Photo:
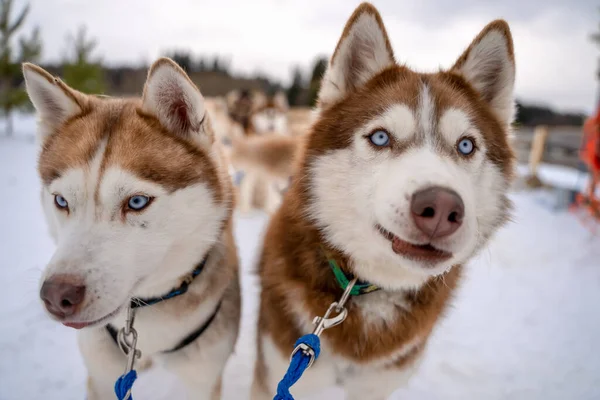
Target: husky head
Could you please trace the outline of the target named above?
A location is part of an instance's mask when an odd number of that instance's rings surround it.
[[[284,92],[280,92],[269,98],[265,96],[256,96],[255,100],[256,108],[251,115],[251,125],[255,133],[260,134],[270,134],[274,133],[285,134],[287,131],[287,118],[288,104]]]
[[[373,6],[365,3],[358,7],[348,22],[325,73],[319,95],[319,115],[308,140],[300,184],[306,194],[307,211],[327,242],[350,257],[353,270],[359,277],[388,288],[415,287],[472,257],[508,217],[510,208],[507,192],[513,169],[513,154],[508,143],[510,126],[513,119],[513,89],[515,70],[512,39],[507,23],[499,20],[488,24],[449,70],[428,74],[419,73],[396,63],[381,17]]]
[[[218,239],[231,212],[231,192],[201,94],[182,69],[169,59],[160,59],[150,68],[142,99],[127,100],[95,97],[77,92],[35,65],[25,64],[23,69],[28,93],[38,115],[38,133],[41,144],[38,168],[42,183],[42,203],[49,226],[58,248],[44,271],[40,295],[49,313],[66,325],[77,328],[105,323],[135,296],[144,297],[160,295],[171,289],[180,277],[194,268]]]

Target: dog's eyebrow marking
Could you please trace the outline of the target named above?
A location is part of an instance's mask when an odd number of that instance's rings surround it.
[[[381,114],[367,125],[367,130],[373,130],[378,128],[382,128],[388,130],[390,134],[400,141],[404,141],[411,138],[416,131],[416,124],[415,115],[408,105],[401,103],[390,105],[382,114]]]
[[[105,136],[101,160],[98,169],[96,186],[94,190],[94,198],[96,203],[99,204],[99,192],[102,179],[107,167],[108,159],[110,155],[110,142],[114,140],[125,111],[125,107],[115,107],[113,106],[107,110],[105,119],[103,120],[104,124],[101,129]]]
[[[421,134],[428,140],[433,132],[434,128],[434,107],[433,100],[431,96],[430,90],[426,83],[423,83],[419,97],[418,113],[420,129]]]
[[[463,111],[457,108],[450,108],[443,111],[438,123],[438,130],[442,138],[444,138],[448,143],[452,145],[471,128],[471,122],[469,116]]]

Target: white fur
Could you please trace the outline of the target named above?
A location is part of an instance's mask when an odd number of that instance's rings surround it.
[[[422,135],[424,135],[426,141],[430,144],[432,143],[432,135],[434,127],[434,107],[429,88],[425,85],[422,85],[421,90],[419,96],[419,104],[418,113],[419,127]]]
[[[375,16],[369,13],[363,13],[353,24],[347,37],[340,42],[335,58],[331,59],[323,79],[319,97],[320,106],[328,106],[337,101],[349,91],[365,83],[379,72],[395,62],[389,53],[386,44],[386,35],[377,22]],[[362,70],[351,70],[349,64],[354,57],[362,60]],[[353,86],[348,86],[348,78],[351,76],[355,78],[351,84]]]
[[[274,108],[267,108],[259,112],[253,114],[252,119],[253,126],[257,134],[281,134],[285,135],[288,134],[288,123],[286,114],[278,109]]]
[[[383,127],[400,142],[408,140],[414,135],[417,127],[416,121],[412,112],[409,107],[403,104],[393,104],[378,118],[373,120],[367,124],[364,130],[367,131],[371,131]]]
[[[349,146],[309,159],[308,174],[310,197],[307,213],[318,226],[328,242],[349,256],[352,269],[356,276],[390,290],[352,299],[355,308],[370,322],[363,327],[373,334],[378,328],[385,329],[410,309],[404,298],[407,289],[419,288],[433,276],[441,274],[454,265],[464,263],[480,249],[506,215],[505,205],[508,182],[497,166],[488,160],[482,135],[471,121],[467,111],[458,109],[437,110],[429,87],[423,85],[419,93],[413,93],[419,100],[416,112],[403,104],[390,104],[383,113],[356,127]],[[419,336],[381,358],[367,363],[357,363],[331,353],[325,335],[322,340],[322,355],[301,382],[302,389],[308,386],[314,391],[334,380],[342,384],[350,400],[383,400],[406,382],[419,365],[421,355],[411,365],[395,368],[390,365],[424,343],[425,338]],[[455,191],[463,200],[465,211],[462,226],[451,235],[433,241],[434,246],[452,253],[452,258],[436,265],[424,265],[393,252],[391,242],[376,229],[377,223],[403,240],[418,244],[430,243],[415,226],[411,216],[410,203],[413,193],[431,186],[441,186]],[[320,97],[320,106],[325,108],[393,62],[385,49],[385,35],[372,15],[363,14],[351,29],[350,35],[341,41],[336,57],[331,61],[323,82]],[[462,72],[476,83],[480,72],[491,64],[508,60],[507,43],[492,35],[475,46]],[[262,337],[263,353],[267,367],[267,384],[273,390],[287,366],[287,360],[274,345],[269,337]],[[490,104],[504,121],[508,121],[508,105],[512,103],[512,82],[509,69],[505,68],[501,74],[497,93]],[[288,293],[288,305],[302,331],[311,332],[313,315],[309,315],[303,305],[302,293],[294,293],[291,287]],[[368,135],[376,128],[384,128],[398,141],[409,145],[400,153],[387,148],[375,149],[368,141]],[[469,157],[462,157],[456,149],[456,143],[464,135],[475,137],[478,149]],[[364,70],[349,72],[345,63],[356,54],[363,59]],[[503,53],[507,59],[497,59]],[[513,66],[509,62],[500,65]],[[449,149],[457,154],[448,154]]]
[[[215,203],[207,184],[199,184],[170,193],[160,186],[140,179],[119,167],[109,167],[101,177],[94,168],[99,163],[91,162],[91,168],[70,170],[54,182],[43,194],[47,219],[56,235],[57,249],[44,273],[44,279],[56,274],[69,273],[84,277],[87,288],[83,308],[72,321],[79,322],[98,320],[116,311],[117,315],[110,319],[117,327],[124,324],[124,306],[131,297],[150,297],[164,294],[177,284],[178,278],[188,272],[220,238],[216,235],[226,215],[226,208]],[[167,303],[139,310],[136,317],[136,328],[140,333],[138,345],[147,356],[172,347],[212,314],[221,295],[216,292],[222,289],[207,286],[212,273],[222,273],[218,267],[208,264],[194,290],[198,292],[211,292],[217,296],[197,307],[173,313],[163,308]],[[181,354],[168,357],[172,370],[185,379],[195,398],[209,398],[235,340],[235,331],[221,331],[218,337],[205,334],[188,349],[182,350],[186,358],[181,359]],[[100,327],[80,331],[80,346],[98,399],[108,398],[117,375],[122,373],[124,359],[104,329]],[[130,195],[141,193],[156,197],[148,209],[140,214],[129,214],[123,222],[120,215],[122,204]],[[53,192],[62,194],[69,201],[70,211],[69,215],[53,206]],[[94,201],[94,191],[98,182],[100,178],[98,202]],[[201,379],[192,377],[204,369]],[[91,391],[89,399],[96,398]]]
[[[145,356],[157,357],[184,380],[194,399],[209,399],[215,392],[225,363],[233,348],[237,333],[237,300],[232,280],[234,272],[224,267],[225,247],[222,227],[229,213],[227,202],[218,203],[211,187],[204,181],[173,191],[151,181],[142,179],[117,164],[103,165],[108,145],[105,139],[100,144],[93,159],[85,165],[68,169],[42,189],[42,202],[46,218],[57,247],[44,272],[41,282],[56,275],[70,274],[82,279],[86,287],[85,297],[77,313],[62,322],[91,324],[78,335],[79,343],[89,374],[87,399],[93,400],[114,398],[114,382],[123,370],[126,360],[103,327],[109,321],[119,328],[125,324],[124,309],[132,297],[146,298],[160,296],[181,284],[181,277],[188,273],[207,255],[208,260],[201,275],[190,284],[185,295],[136,311],[135,327],[139,335],[137,344]],[[154,72],[147,86],[145,102],[146,111],[153,113],[166,125],[174,129],[178,127],[170,102],[184,99],[190,117],[200,122],[205,115],[201,95],[176,68],[168,63]],[[213,314],[220,300],[223,312],[219,311],[209,329],[191,344],[172,354],[158,353],[172,348]],[[124,206],[130,197],[141,194],[153,198],[152,204],[140,212],[124,212]],[[196,142],[209,147],[210,126],[207,118],[196,132],[171,131],[177,135],[192,135]],[[210,160],[219,169],[224,168],[223,161],[211,145],[208,149]],[[68,212],[55,206],[54,197],[58,193],[68,201]],[[29,85],[30,95],[34,99],[40,88]],[[34,103],[41,115],[47,103]],[[39,83],[35,75],[29,82]]]
[[[102,177],[99,189],[99,203],[94,202],[94,191],[98,181],[89,178],[97,171],[76,169],[68,172],[62,177],[54,181],[48,190],[44,192],[43,201],[50,204],[54,201],[52,193],[60,193],[69,203],[70,215],[54,207],[47,219],[57,233],[57,249],[45,271],[46,278],[56,274],[71,273],[84,276],[89,298],[85,306],[77,316],[77,323],[97,320],[109,314],[125,303],[132,295],[142,297],[161,294],[169,290],[177,278],[185,274],[218,239],[215,235],[227,211],[214,203],[210,189],[204,183],[170,193],[160,186],[137,178],[130,173],[117,167],[110,167]],[[128,213],[124,222],[121,218],[122,205],[131,195],[142,193],[156,198],[143,213]],[[181,248],[190,249],[181,253]],[[93,296],[97,291],[99,298]]]
[[[508,125],[513,121],[515,112],[514,101],[514,94],[515,66],[509,55],[507,39],[501,32],[492,30],[488,33],[478,42],[473,45],[468,54],[466,61],[459,70],[474,87],[490,99],[490,105],[501,121]]]
[[[462,137],[466,135],[474,136],[478,139],[482,139],[476,129],[473,129],[470,119],[466,112],[456,108],[451,108],[444,111],[438,122],[438,129],[448,144],[455,143]]]
[[[429,98],[428,89],[424,87],[421,93],[421,101],[417,115],[407,115],[406,106],[394,105],[389,110],[358,128],[352,146],[319,157],[311,166],[313,203],[309,206],[311,215],[323,229],[328,240],[351,256],[354,270],[359,277],[390,289],[418,287],[433,275],[441,274],[453,265],[464,262],[472,256],[501,214],[500,208],[501,192],[507,186],[494,165],[485,161],[486,150],[482,139],[478,144],[479,148],[471,158],[452,158],[440,151],[435,144],[432,119],[434,114],[433,103]],[[461,196],[465,206],[465,214],[462,226],[452,235],[435,241],[434,245],[453,254],[452,258],[433,267],[423,268],[419,263],[401,256],[393,252],[390,241],[383,237],[374,227],[378,224],[402,239],[417,244],[427,243],[428,239],[417,229],[410,215],[410,200],[415,192],[431,186],[440,186],[452,189]],[[399,156],[388,150],[374,150],[365,137],[373,126],[380,126],[396,135],[417,120],[426,140],[417,142],[416,132],[412,132],[413,145]],[[481,137],[464,112],[450,109],[443,114],[438,127],[441,136],[452,149],[460,132],[467,132],[476,137]],[[410,135],[402,134],[403,140],[410,140]]]
[[[331,354],[326,349],[322,349],[318,361],[305,372],[302,377],[293,387],[291,391],[295,398],[302,398],[310,394],[326,388],[335,385],[337,376]],[[277,387],[278,382],[284,375],[289,365],[289,355],[283,355],[279,349],[273,342],[272,338],[264,335],[261,339],[262,352],[267,362],[266,366],[268,379],[266,383],[268,394],[257,388],[253,390],[252,400],[272,399]]]
[[[362,365],[335,355],[328,350],[326,337],[322,339],[321,352],[317,362],[303,374],[302,378],[292,387],[291,392],[295,398],[303,398],[326,388],[336,385],[341,385],[345,389],[349,399],[363,400],[368,399],[385,400],[395,390],[406,383],[416,370],[421,358],[417,358],[413,364],[407,366],[401,370],[389,367],[392,363],[408,354],[417,346],[421,345],[421,339],[417,338],[390,355],[386,359],[366,365]],[[281,353],[270,336],[265,336],[260,339],[264,358],[269,361],[265,366],[267,370],[266,376],[268,377],[266,384],[267,393],[257,387],[253,387],[252,400],[258,400],[271,399],[276,391],[278,382],[285,373],[289,365],[289,358]]]
[[[68,118],[81,112],[79,105],[59,86],[56,80],[49,82],[47,77],[40,74],[33,68],[26,64],[23,69],[27,92],[32,103],[37,111],[38,125],[38,139],[42,140]]]

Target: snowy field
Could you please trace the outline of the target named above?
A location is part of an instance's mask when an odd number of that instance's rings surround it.
[[[408,386],[395,393],[392,399],[446,400],[501,399],[545,400],[600,399],[600,237],[592,235],[573,215],[564,211],[551,211],[541,193],[520,193],[512,195],[517,207],[514,222],[500,232],[488,249],[468,266],[467,275],[448,315],[435,331],[421,369]],[[39,201],[39,186],[35,168],[36,149],[32,139],[34,128],[32,118],[19,118],[18,133],[14,139],[0,138],[0,291],[0,400],[34,399],[57,400],[84,399],[85,370],[76,346],[75,331],[53,322],[46,317],[38,300],[38,277],[53,252],[53,245],[47,233]],[[241,334],[236,353],[230,362],[225,379],[224,399],[246,399],[254,353],[253,325],[257,292],[256,281],[249,273],[266,219],[261,213],[248,217],[236,216],[236,234],[243,267],[242,281],[245,299]],[[134,393],[137,400],[182,399],[182,391],[174,377],[159,368],[143,373],[136,383]],[[542,177],[563,186],[583,185],[574,172],[548,167],[542,170]],[[333,388],[314,399],[343,399],[340,389]]]

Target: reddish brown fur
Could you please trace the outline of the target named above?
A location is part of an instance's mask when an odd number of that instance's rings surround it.
[[[292,176],[295,172],[299,152],[303,138],[302,136],[293,137],[278,135],[272,135],[264,136],[257,135],[244,139],[240,139],[234,138],[230,158],[233,165],[238,169],[263,172],[270,177],[286,179]]]
[[[391,104],[404,104],[416,112],[418,105],[418,95],[423,84],[427,85],[436,110],[435,121],[447,108],[458,108],[466,111],[473,119],[473,123],[482,134],[487,150],[487,156],[509,180],[515,158],[509,146],[505,125],[494,115],[486,101],[456,70],[467,56],[463,54],[452,71],[422,75],[402,66],[394,66],[382,71],[361,87],[350,90],[344,98],[324,109],[309,135],[301,165],[301,170],[296,176],[280,210],[273,218],[268,229],[258,269],[262,286],[259,325],[259,338],[268,334],[285,357],[290,352],[296,339],[306,332],[302,331],[292,310],[302,308],[308,316],[322,315],[331,303],[339,298],[341,291],[319,248],[326,245],[324,238],[313,222],[306,217],[307,205],[311,202],[309,169],[316,157],[349,146],[357,128],[385,110]],[[381,320],[381,324],[367,323],[352,301],[348,305],[349,314],[344,323],[323,333],[334,353],[359,363],[364,363],[389,356],[416,338],[421,338],[424,343],[447,306],[461,275],[461,266],[457,265],[441,276],[433,277],[419,289],[405,292],[405,298],[411,311],[398,307],[393,322]],[[357,9],[345,28],[341,41],[348,35],[351,26],[363,12],[373,13],[383,30],[381,19],[372,5],[364,4]],[[406,356],[397,360],[394,366],[399,367],[414,359],[424,346],[420,345]],[[510,38],[508,27],[504,21],[495,21],[484,30],[497,29]],[[265,364],[259,359],[256,380],[264,382]],[[337,252],[337,258],[350,265],[347,255]],[[509,49],[512,59],[512,43],[509,38]],[[391,47],[386,39],[386,44],[391,55]]]
[[[158,183],[173,191],[195,183],[206,182],[214,193],[217,201],[222,201],[226,196],[214,163],[210,161],[208,154],[190,140],[167,131],[156,118],[141,111],[141,103],[139,99],[120,100],[88,97],[81,113],[69,119],[45,140],[39,161],[39,171],[43,181],[46,185],[63,174],[67,169],[86,166],[96,154],[102,142],[106,140],[107,144],[102,163],[102,170],[112,165],[117,165],[135,174],[140,178]]]
[[[339,298],[342,293],[320,249],[324,242],[317,228],[305,219],[301,202],[296,201],[300,185],[295,185],[292,194],[286,198],[284,205],[274,218],[269,227],[265,240],[266,245],[259,265],[262,289],[259,329],[262,334],[269,333],[284,355],[288,353],[296,339],[306,332],[301,331],[291,310],[294,302],[297,306],[299,302],[309,315],[322,315],[331,303]],[[443,276],[433,278],[419,290],[406,293],[406,301],[411,307],[410,313],[401,308],[397,308],[397,318],[393,325],[367,326],[362,314],[357,312],[356,305],[350,301],[348,318],[338,327],[325,331],[324,336],[335,353],[359,362],[366,362],[387,356],[417,336],[427,338],[445,305],[460,276],[460,267],[456,266]],[[338,252],[337,260],[347,260],[346,256]],[[337,252],[325,245],[330,252]]]

